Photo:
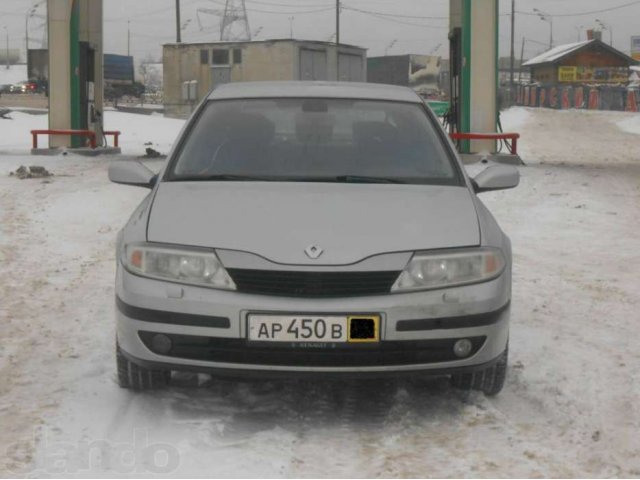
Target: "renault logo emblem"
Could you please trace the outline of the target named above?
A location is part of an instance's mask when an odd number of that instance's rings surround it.
[[[309,245],[305,250],[306,255],[311,259],[315,259],[319,258],[322,254],[323,253],[323,249],[315,245]]]

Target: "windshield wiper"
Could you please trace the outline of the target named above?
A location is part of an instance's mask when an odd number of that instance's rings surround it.
[[[267,177],[233,174],[216,174],[214,175],[202,175],[182,176],[175,177],[169,180],[171,181],[274,181],[276,180]]]
[[[369,176],[347,175],[320,177],[269,177],[234,174],[216,174],[214,175],[200,175],[178,176],[169,180],[172,181],[192,181],[196,182],[211,181],[260,181],[283,182],[296,182],[341,183],[385,184],[407,184],[408,182],[398,179]]]
[[[398,179],[382,177],[367,176],[353,175],[343,175],[334,177],[336,182],[349,183],[365,183],[378,184],[376,183],[385,184],[405,184],[409,182]]]

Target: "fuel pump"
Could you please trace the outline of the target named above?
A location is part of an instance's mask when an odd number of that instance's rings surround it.
[[[462,51],[462,28],[454,28],[451,32],[449,37],[450,43],[450,107],[445,117],[445,127],[447,127],[450,133],[462,132],[461,118],[462,86],[463,54]]]
[[[103,129],[101,112],[96,109],[95,58],[95,49],[87,42],[80,42],[79,76],[80,90],[80,129],[86,129],[95,132],[99,145],[102,141],[102,133]]]

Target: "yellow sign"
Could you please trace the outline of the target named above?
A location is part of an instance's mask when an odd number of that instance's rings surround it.
[[[559,67],[558,72],[559,82],[570,83],[592,83],[596,84],[611,83],[627,83],[630,73],[627,67],[574,67]]]
[[[637,53],[632,53],[632,58],[635,60],[640,62],[640,52],[635,52]]]
[[[574,66],[575,67],[559,67],[559,82],[576,82],[578,74],[578,68]]]

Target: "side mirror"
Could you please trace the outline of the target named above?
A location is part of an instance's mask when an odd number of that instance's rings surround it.
[[[474,188],[476,193],[509,189],[517,187],[519,183],[520,177],[519,171],[515,167],[506,165],[495,165],[485,169],[474,178],[473,181]]]
[[[149,188],[153,188],[157,179],[157,175],[139,162],[123,161],[118,161],[111,163],[108,169],[108,174],[110,181],[120,184]]]

